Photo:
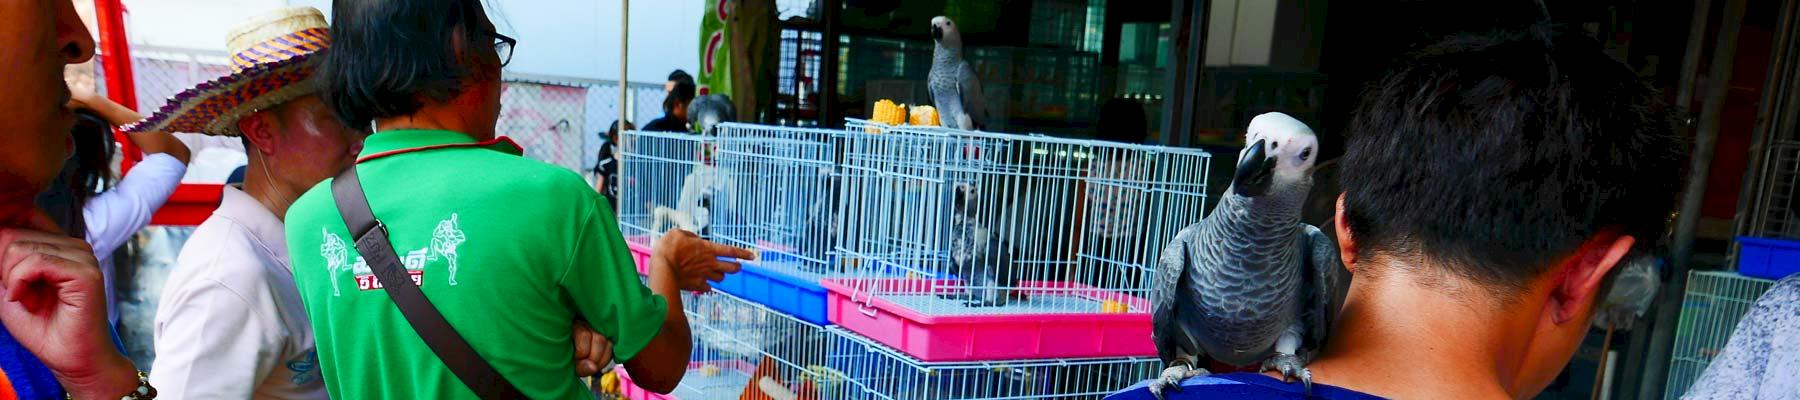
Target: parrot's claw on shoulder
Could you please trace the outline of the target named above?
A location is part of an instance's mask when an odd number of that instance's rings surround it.
[[[1165,400],[1164,390],[1181,391],[1181,381],[1192,377],[1209,375],[1210,371],[1203,368],[1192,367],[1184,363],[1177,363],[1163,370],[1157,379],[1153,380],[1147,388],[1157,400]]]
[[[1309,395],[1311,393],[1312,385],[1312,375],[1296,355],[1291,354],[1277,353],[1264,362],[1258,372],[1276,370],[1282,373],[1284,382],[1292,382],[1296,380],[1302,382]]]

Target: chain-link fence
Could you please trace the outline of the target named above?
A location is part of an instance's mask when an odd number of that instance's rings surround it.
[[[620,94],[618,82],[561,77],[506,73],[501,112],[496,133],[510,137],[525,149],[525,156],[581,172],[591,171],[602,143],[600,135],[619,115]],[[137,249],[134,259],[122,263],[117,306],[121,312],[119,331],[129,356],[140,366],[149,366],[154,358],[152,342],[153,323],[163,284],[193,227],[152,226],[134,242]],[[133,46],[132,63],[138,110],[151,111],[160,108],[171,96],[203,82],[229,74],[231,70],[224,52]],[[183,183],[222,183],[247,160],[240,139],[188,134],[177,134],[195,153]],[[640,125],[662,115],[663,86],[659,83],[628,83],[626,97],[628,120]],[[93,68],[92,87],[105,88],[103,68]]]
[[[509,73],[502,97],[502,111],[496,133],[511,137],[523,147],[528,157],[580,171],[591,170],[601,143],[598,134],[618,117],[618,83],[614,81]],[[139,46],[134,48],[132,64],[139,110],[156,110],[172,96],[195,85],[231,73],[225,53]],[[663,86],[655,83],[629,83],[627,92],[629,120],[640,125],[662,115]],[[209,157],[197,157],[188,181],[200,183],[218,183],[243,161],[240,156],[233,165],[231,156],[219,155],[224,161],[215,162]],[[217,152],[242,154],[242,147],[238,140],[191,135],[181,135],[197,154]]]

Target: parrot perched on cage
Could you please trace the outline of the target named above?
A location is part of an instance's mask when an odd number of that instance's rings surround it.
[[[938,16],[931,20],[932,36],[936,44],[928,77],[928,88],[943,127],[967,130],[980,130],[987,117],[985,101],[976,71],[964,58],[962,36],[955,23],[946,17]]]
[[[961,296],[967,305],[985,307],[1006,305],[1011,297],[1018,296],[1011,290],[1019,285],[1019,273],[1014,263],[1016,252],[1011,243],[989,227],[993,217],[978,210],[985,206],[980,200],[979,190],[973,185],[959,183],[953,187],[952,212],[949,225],[950,272],[956,275],[967,289],[965,293],[944,295],[948,297]]]
[[[1235,176],[1221,203],[1202,221],[1184,228],[1163,251],[1155,271],[1152,290],[1153,312],[1153,339],[1167,367],[1149,388],[1160,399],[1165,388],[1179,389],[1182,379],[1207,374],[1208,361],[1239,367],[1258,365],[1264,370],[1274,369],[1311,387],[1311,374],[1305,367],[1324,343],[1344,300],[1350,276],[1339,258],[1337,247],[1318,228],[1301,222],[1301,209],[1312,184],[1311,172],[1318,147],[1316,135],[1302,122],[1279,112],[1257,115],[1249,125]]]

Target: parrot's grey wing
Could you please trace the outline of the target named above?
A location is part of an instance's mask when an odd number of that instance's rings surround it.
[[[1198,239],[1201,224],[1193,224],[1181,230],[1162,252],[1152,272],[1154,276],[1151,291],[1153,330],[1152,335],[1160,357],[1165,363],[1174,362],[1178,353],[1197,354],[1196,345],[1188,340],[1177,311],[1179,302],[1193,300],[1192,293],[1184,297],[1180,286],[1184,276],[1193,266],[1190,247]]]
[[[974,127],[961,127],[962,129],[975,130],[987,121],[987,117],[985,97],[976,72],[966,60],[961,63],[960,70],[958,74],[959,78],[958,86],[961,93],[961,103],[964,113],[968,115],[973,123]]]
[[[1302,245],[1307,259],[1302,290],[1306,293],[1304,299],[1307,346],[1317,352],[1329,336],[1332,325],[1343,307],[1352,277],[1340,258],[1339,250],[1334,241],[1315,226],[1303,223],[1304,228]]]

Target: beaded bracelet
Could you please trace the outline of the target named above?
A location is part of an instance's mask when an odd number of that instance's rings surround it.
[[[154,399],[158,396],[155,388],[151,386],[148,380],[148,375],[143,371],[137,371],[138,386],[131,392],[120,397],[120,400],[145,400]],[[72,400],[73,398],[72,394],[66,394],[66,398]]]

